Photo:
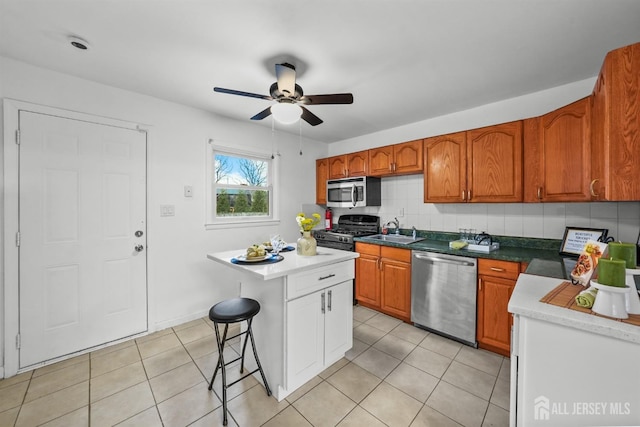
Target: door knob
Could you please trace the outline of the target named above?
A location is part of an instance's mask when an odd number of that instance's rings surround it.
[[[135,232],[135,236],[138,237],[144,236],[142,235],[144,234],[143,231],[139,230],[138,230]]]
[[[136,250],[134,251],[140,252],[144,250],[144,246],[142,245],[136,245],[134,249]]]

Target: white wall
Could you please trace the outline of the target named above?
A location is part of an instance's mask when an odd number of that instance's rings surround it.
[[[507,204],[427,204],[423,203],[423,178],[421,174],[401,177],[382,178],[382,208],[358,208],[359,212],[380,215],[384,223],[397,216],[403,228],[414,226],[419,229],[438,231],[456,231],[460,228],[470,228],[496,235],[561,239],[566,226],[600,227],[609,229],[609,234],[623,241],[635,242],[640,228],[640,202],[559,203]],[[329,151],[331,156],[417,139],[481,127],[541,115],[589,95],[595,82],[595,77],[555,88],[490,104],[476,108],[330,144]],[[357,212],[338,209],[336,215]]]
[[[245,227],[205,231],[205,144],[211,138],[223,144],[233,144],[239,148],[271,151],[272,141],[271,128],[222,118],[203,111],[32,66],[0,56],[0,98],[8,98],[142,124],[149,129],[148,159],[148,282],[150,301],[151,330],[160,329],[206,314],[211,305],[220,300],[237,295],[238,287],[231,270],[206,259],[206,253],[239,248],[264,240],[272,233],[280,233],[286,241],[294,241],[298,235],[295,217],[303,204],[313,204],[315,200],[315,158],[327,157],[327,144],[303,138],[303,156],[299,156],[299,137],[276,131],[276,145],[279,150],[281,195],[280,202],[281,224],[265,228]],[[160,217],[160,204],[175,204],[175,217]],[[183,197],[183,185],[193,185],[193,198]],[[4,331],[4,301],[0,301],[0,330]]]

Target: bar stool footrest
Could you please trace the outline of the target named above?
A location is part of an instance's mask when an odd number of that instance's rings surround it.
[[[233,385],[242,380],[250,376],[259,371],[259,369],[256,369],[244,375],[231,383],[227,384],[226,388],[228,388]]]

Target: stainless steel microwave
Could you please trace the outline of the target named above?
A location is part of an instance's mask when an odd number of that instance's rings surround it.
[[[381,206],[381,183],[380,178],[374,177],[353,177],[331,180],[327,180],[327,206],[335,208],[347,208],[373,206]]]

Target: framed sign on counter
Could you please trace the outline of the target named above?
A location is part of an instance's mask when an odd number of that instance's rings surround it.
[[[609,229],[576,227],[566,227],[560,251],[560,255],[575,257],[579,257],[588,240],[599,241],[604,241]]]

